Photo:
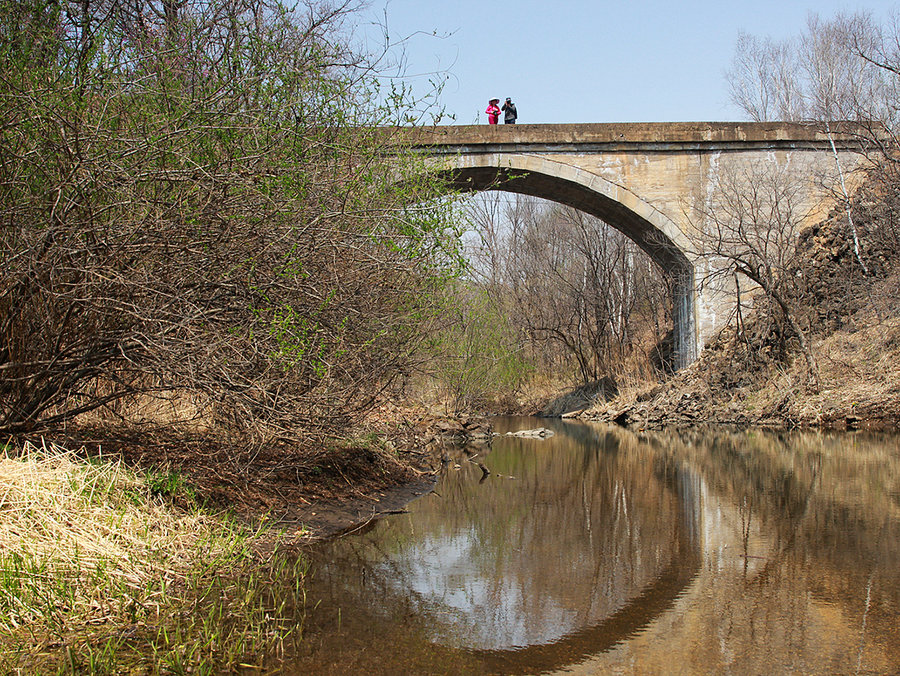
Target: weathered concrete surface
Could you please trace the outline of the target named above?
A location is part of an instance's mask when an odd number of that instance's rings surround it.
[[[673,277],[677,360],[680,366],[693,362],[700,347],[731,318],[736,299],[727,279],[708,281],[718,262],[701,255],[697,234],[706,228],[712,192],[721,172],[745,170],[759,164],[779,164],[804,183],[803,204],[797,205],[811,225],[835,205],[829,189],[837,185],[837,154],[848,177],[863,161],[852,134],[838,128],[831,138],[814,125],[785,123],[625,123],[621,124],[454,126],[393,130],[394,137],[431,156],[434,168],[447,174],[456,188],[475,191],[495,189],[532,195],[571,206],[598,217],[630,237]]]

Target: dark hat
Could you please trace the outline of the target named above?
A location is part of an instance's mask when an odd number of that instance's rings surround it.
[[[511,98],[509,97],[507,97],[506,100],[506,102],[511,102]]]

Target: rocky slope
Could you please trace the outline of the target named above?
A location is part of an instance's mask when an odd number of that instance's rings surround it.
[[[828,221],[802,232],[793,266],[785,272],[797,280],[792,301],[807,332],[819,371],[818,383],[812,383],[795,341],[785,337],[777,316],[759,302],[759,310],[746,317],[741,329],[727,328],[705,347],[698,361],[662,385],[624,392],[610,402],[602,402],[582,413],[582,418],[643,427],[704,422],[784,426],[873,427],[897,427],[900,422],[900,269],[900,249],[896,228],[880,201],[863,193],[853,208],[854,224],[861,240],[859,257],[845,213],[836,213]]]

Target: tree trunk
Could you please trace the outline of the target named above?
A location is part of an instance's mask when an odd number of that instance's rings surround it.
[[[779,307],[798,340],[808,368],[809,386],[814,391],[818,391],[820,378],[818,368],[805,333],[797,321],[790,307],[780,293],[764,281],[761,275],[755,275],[749,269],[738,266],[737,270],[759,285],[763,290]]]

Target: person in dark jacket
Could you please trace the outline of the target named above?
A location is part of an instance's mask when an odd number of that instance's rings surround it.
[[[517,112],[515,104],[512,102],[510,97],[507,97],[501,109],[504,113],[504,124],[515,124],[517,119]]]

